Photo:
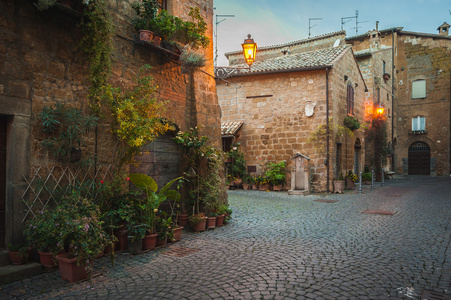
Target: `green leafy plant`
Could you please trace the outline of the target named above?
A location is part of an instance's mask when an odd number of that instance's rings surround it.
[[[42,11],[46,10],[55,5],[56,2],[57,4],[57,0],[38,0],[35,4],[38,10],[42,12]]]
[[[127,88],[115,87],[108,85],[104,86],[103,101],[107,106],[107,110],[104,116],[110,118],[113,133],[118,139],[119,143],[118,156],[118,160],[120,164],[128,164],[133,162],[135,156],[140,154],[142,146],[149,143],[159,135],[168,131],[175,130],[173,123],[163,118],[163,114],[166,109],[165,102],[160,102],[154,97],[158,87],[153,84],[153,77],[143,74],[151,68],[147,65],[142,68],[133,85]]]
[[[355,117],[351,116],[346,116],[344,120],[344,125],[348,128],[353,131],[360,128],[360,123]]]
[[[232,217],[232,210],[228,204],[223,204],[219,206],[217,212],[220,215],[225,215],[224,220],[225,222],[229,221]]]
[[[19,257],[27,259],[29,255],[30,251],[29,245],[22,243],[18,244],[14,244],[8,243],[7,247],[8,251],[13,252],[18,252],[19,256]]]
[[[143,192],[146,198],[144,202],[141,205],[141,207],[145,213],[145,219],[151,233],[153,233],[155,228],[155,218],[161,204],[168,199],[172,199],[178,201],[181,197],[180,193],[176,190],[171,190],[170,188],[174,183],[182,178],[182,177],[175,178],[169,182],[157,193],[158,189],[158,186],[154,179],[144,174],[134,173],[129,175],[130,181],[138,188]]]
[[[240,151],[240,143],[238,142],[233,144],[232,143],[231,149],[230,151],[226,153],[226,157],[229,161],[230,163],[226,165],[226,173],[231,176],[237,178],[243,178],[246,173],[246,162],[244,158],[244,154]]]
[[[133,3],[132,6],[136,13],[137,17],[130,21],[136,30],[150,30],[153,21],[156,17],[158,12],[159,6],[159,0],[141,0],[143,1]]]
[[[93,201],[82,197],[77,192],[63,198],[58,206],[54,209],[49,208],[44,211],[40,211],[33,220],[28,221],[24,234],[29,242],[39,250],[49,251],[55,254],[62,250],[72,253],[77,260],[77,264],[85,266],[89,271],[92,267],[88,262],[92,261],[99,253],[101,249],[108,245],[112,246],[112,242],[102,228],[102,222],[100,219],[100,209]]]
[[[207,61],[205,57],[202,53],[195,51],[188,45],[184,47],[183,47],[179,60],[183,68],[190,69],[190,70],[198,68],[205,66],[206,62]]]
[[[362,174],[362,181],[371,181],[372,177],[372,176],[371,172],[365,172],[363,173]]]
[[[269,182],[274,185],[280,185],[284,183],[285,183],[286,176],[285,172],[286,162],[282,161],[278,163],[271,163],[273,162],[268,163],[267,170],[265,173],[265,177],[269,178]]]
[[[112,14],[108,11],[107,2],[104,0],[90,0],[88,3],[88,8],[83,11],[83,18],[81,23],[81,27],[83,32],[83,37],[81,43],[81,47],[88,56],[90,87],[89,95],[91,108],[95,113],[99,113],[100,105],[100,98],[103,91],[102,87],[106,85],[111,73],[111,53],[113,50],[113,44],[114,28],[112,20]]]
[[[79,148],[81,145],[83,137],[97,124],[97,118],[91,115],[86,115],[79,109],[66,106],[63,104],[58,103],[53,107],[44,107],[41,112],[38,113],[38,122],[42,131],[48,136],[41,143],[42,147],[50,151],[57,160],[61,162],[78,162],[81,158],[81,151]]]
[[[203,221],[206,217],[202,214],[193,214],[188,217],[188,222],[193,225],[197,224]]]

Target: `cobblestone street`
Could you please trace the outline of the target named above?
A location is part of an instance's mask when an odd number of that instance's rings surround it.
[[[94,265],[97,275],[91,280],[72,285],[62,280],[57,270],[2,286],[0,292],[1,299],[17,298],[72,299],[299,299],[418,299],[424,288],[447,294],[451,294],[451,250],[450,243],[451,227],[451,179],[443,177],[405,177],[389,180],[383,188],[378,183],[372,192],[366,185],[362,196],[355,190],[342,195],[332,194],[301,196],[289,196],[285,193],[235,190],[229,192],[229,201],[233,211],[234,220],[224,227],[197,234],[186,231],[181,241],[169,247],[132,257],[126,253],[118,254],[115,269],[110,265],[107,257],[96,260]],[[168,255],[171,248],[182,247],[200,250],[181,257]],[[396,213],[391,215],[363,214],[364,210],[381,210]],[[338,200],[332,203],[314,201],[319,199]]]

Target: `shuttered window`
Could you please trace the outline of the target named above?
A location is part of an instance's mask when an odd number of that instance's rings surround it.
[[[426,98],[426,80],[417,80],[412,82],[412,99],[425,98]]]

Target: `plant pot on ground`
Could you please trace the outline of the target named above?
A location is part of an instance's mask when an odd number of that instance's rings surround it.
[[[154,233],[155,234],[148,234],[144,236],[142,243],[142,250],[152,250],[156,248],[156,245],[158,234]]]
[[[58,262],[59,268],[61,275],[64,280],[67,280],[72,283],[88,278],[90,270],[92,270],[92,261],[86,265],[77,265],[77,259],[70,253],[65,254],[60,254],[55,257]],[[90,266],[90,268],[87,267]]]
[[[29,254],[31,250],[32,249],[25,245],[19,245],[17,246],[10,244],[7,245],[8,253],[9,257],[12,264],[17,265],[25,264],[26,263],[29,256]]]
[[[207,218],[207,222],[206,227],[209,229],[214,229],[216,226],[216,218],[217,218],[216,216],[212,216]]]
[[[206,229],[207,218],[205,216],[198,214],[194,214],[189,217],[189,224],[193,231],[198,232],[205,231]]]
[[[219,215],[216,218],[216,227],[222,227],[224,224],[224,219],[225,215],[223,214]]]
[[[173,242],[175,242],[180,241],[182,237],[182,232],[183,228],[184,227],[180,226],[179,227],[172,229],[173,233]]]

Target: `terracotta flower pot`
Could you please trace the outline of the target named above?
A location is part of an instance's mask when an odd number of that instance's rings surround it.
[[[281,183],[280,185],[273,185],[273,191],[282,191],[283,187]]]
[[[346,185],[347,189],[354,189],[355,187],[355,183],[352,179],[348,178],[346,178]]]
[[[216,227],[222,227],[224,224],[224,219],[225,215],[220,215],[216,217]]]
[[[243,186],[243,190],[248,190],[250,185],[245,183],[243,183],[242,186]]]
[[[14,265],[18,265],[25,264],[26,262],[26,256],[22,255],[20,252],[16,252],[10,251],[8,253],[12,264]]]
[[[140,30],[139,33],[139,37],[141,41],[152,42],[153,38],[153,32],[148,30]]]
[[[128,239],[128,252],[132,254],[133,255],[139,254],[142,250],[143,247],[142,244],[143,239],[141,238],[135,238],[131,236],[129,236]]]
[[[116,237],[118,240],[118,250],[124,250],[128,249],[128,230],[121,230],[117,235],[116,233]]]
[[[55,266],[56,265],[55,263],[53,254],[50,252],[44,252],[38,251],[40,258],[40,262],[44,267],[51,268]]]
[[[334,189],[334,193],[338,193],[342,194],[344,190],[345,185],[345,181],[343,180],[335,180],[333,181]]]
[[[165,239],[160,239],[158,236],[156,243],[156,246],[159,247],[166,246],[167,242],[167,237],[163,238]]]
[[[85,266],[77,266],[77,259],[72,257],[68,254],[61,254],[56,256],[57,262],[58,260],[59,270],[63,279],[68,281],[72,283],[79,281],[88,277],[88,273]]]
[[[252,184],[252,190],[258,190],[258,185],[256,184]]]
[[[161,37],[157,36],[154,35],[153,38],[152,42],[157,46],[161,46]]]
[[[180,226],[185,227],[188,223],[188,214],[182,214],[178,216],[178,222]]]
[[[216,217],[209,217],[208,216],[207,221],[206,227],[209,229],[214,229],[216,226]]]
[[[271,188],[270,187],[269,183],[267,183],[259,185],[259,190],[262,191],[267,191]]]
[[[192,224],[191,225],[191,226],[193,230],[193,231],[198,232],[205,231],[206,229],[207,218],[204,218],[204,220],[199,222],[200,223]]]
[[[149,234],[151,235],[147,235],[143,238],[142,245],[142,250],[152,250],[156,248],[156,245],[158,234]]]
[[[173,234],[174,242],[180,241],[181,240],[183,227],[181,226],[178,227],[173,229]]]

